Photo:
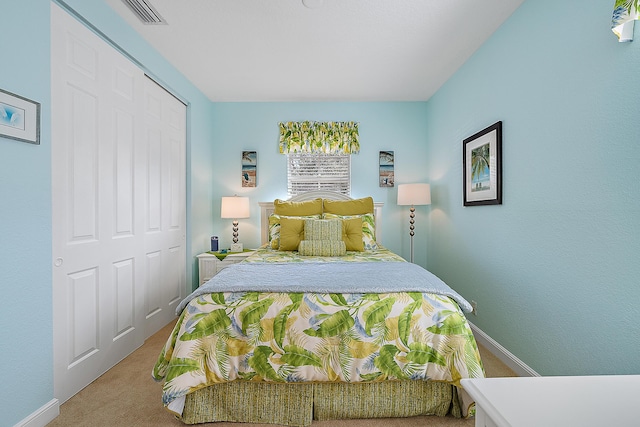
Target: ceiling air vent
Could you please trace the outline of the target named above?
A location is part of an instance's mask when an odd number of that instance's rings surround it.
[[[134,13],[138,17],[142,23],[150,25],[159,24],[167,24],[166,20],[160,15],[150,3],[149,0],[122,0]]]

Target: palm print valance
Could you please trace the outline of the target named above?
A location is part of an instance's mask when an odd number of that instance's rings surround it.
[[[633,41],[634,21],[639,19],[640,9],[640,0],[616,0],[612,20],[612,31],[617,35],[620,42]]]
[[[324,122],[304,121],[302,122],[283,122],[279,123],[280,130],[279,149],[281,154],[296,153],[352,154],[358,153],[360,148],[359,141],[358,122]]]

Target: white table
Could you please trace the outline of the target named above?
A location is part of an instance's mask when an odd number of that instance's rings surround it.
[[[476,427],[615,427],[640,426],[640,375],[604,375],[598,376],[519,377],[502,378],[468,379],[461,380],[462,387],[476,400]]]
[[[207,252],[197,255],[199,270],[199,286],[205,283],[224,268],[232,264],[240,262],[256,252],[254,251],[243,251],[245,252],[230,253],[220,261],[214,254]]]

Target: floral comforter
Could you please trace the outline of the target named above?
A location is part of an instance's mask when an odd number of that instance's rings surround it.
[[[363,382],[406,379],[444,381],[460,387],[460,379],[483,377],[484,373],[474,337],[459,305],[451,297],[425,292],[358,293],[262,292],[257,285],[255,291],[207,293],[190,300],[182,312],[153,369],[154,380],[163,381],[163,404],[178,416],[182,413],[185,397],[188,393],[213,384],[236,380],[277,382]],[[281,262],[285,257],[290,262],[305,262],[305,257],[269,250],[261,250],[243,262],[250,263]],[[374,253],[349,254],[354,261],[366,256],[368,262],[382,261],[405,262],[400,257],[382,249]]]

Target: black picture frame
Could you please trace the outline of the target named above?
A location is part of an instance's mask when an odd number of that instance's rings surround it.
[[[502,204],[502,121],[499,121],[463,140],[463,206],[498,205]]]

